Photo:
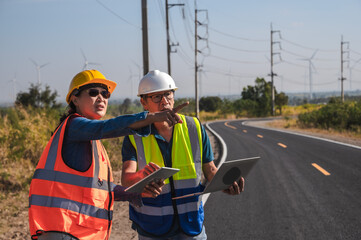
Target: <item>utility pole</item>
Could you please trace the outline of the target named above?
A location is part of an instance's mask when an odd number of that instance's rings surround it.
[[[143,75],[146,75],[149,71],[149,59],[148,40],[148,33],[147,14],[147,0],[141,0],[142,10],[142,29],[143,47]]]
[[[281,43],[279,42],[274,42],[273,39],[273,34],[278,32],[279,33],[281,32],[279,31],[273,31],[272,26],[272,22],[271,24],[270,38],[271,40],[270,44],[271,50],[270,54],[271,60],[271,73],[267,75],[270,76],[271,76],[271,86],[272,104],[272,116],[276,115],[275,114],[275,99],[274,82],[274,76],[277,76],[277,74],[273,72],[273,56],[281,53],[274,53],[273,50],[273,45],[278,43],[279,44]]]
[[[205,12],[207,13],[206,17],[208,22],[208,11],[206,10],[201,10],[197,9],[196,0],[194,0],[195,18],[195,49],[194,53],[195,55],[195,109],[196,117],[199,118],[199,94],[198,85],[199,87],[198,78],[198,72],[200,71],[200,67],[202,67],[202,65],[198,65],[197,57],[198,53],[202,53],[202,51],[198,49],[198,40],[206,40],[207,42],[207,48],[208,46],[208,41],[207,37],[202,37],[198,36],[198,29],[197,31],[198,25],[202,26],[207,26],[207,34],[208,32],[208,25],[200,22],[199,20],[198,22],[198,12]]]
[[[167,42],[167,56],[168,70],[168,74],[171,75],[171,64],[170,55],[172,52],[171,47],[175,46],[179,46],[179,44],[170,44],[169,26],[169,13],[168,13],[170,8],[174,6],[184,6],[184,4],[168,4],[168,0],[165,0],[165,4],[166,18],[166,24]],[[176,52],[176,51],[177,50],[173,51]]]
[[[195,15],[195,109],[196,117],[199,118],[199,109],[198,84],[198,77],[197,79],[198,71],[197,54],[198,53],[197,44],[197,35],[198,37],[197,28],[198,23],[197,18],[197,12],[198,12],[196,4],[196,0],[194,1]]]
[[[343,76],[343,63],[347,61],[349,60],[344,60],[343,55],[345,54],[343,53],[348,53],[348,51],[344,51],[343,47],[344,43],[345,45],[346,43],[349,48],[349,42],[344,42],[343,39],[343,35],[341,35],[341,79],[340,77],[341,83],[341,101],[344,102],[344,92],[343,81],[347,79]]]

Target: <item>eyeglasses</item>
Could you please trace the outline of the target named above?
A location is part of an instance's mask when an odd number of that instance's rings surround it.
[[[172,100],[174,98],[174,94],[173,91],[170,91],[166,92],[162,94],[157,94],[149,96],[145,96],[151,98],[152,102],[154,103],[158,103],[162,100],[163,96],[168,100]]]
[[[101,94],[103,98],[107,99],[110,98],[111,94],[109,91],[105,90],[100,91],[97,89],[90,89],[87,91],[90,97],[95,97],[99,95],[100,94]]]

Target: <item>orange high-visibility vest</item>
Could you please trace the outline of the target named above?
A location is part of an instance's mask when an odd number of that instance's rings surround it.
[[[112,221],[114,195],[113,191],[114,187],[110,163],[106,152],[103,146],[99,140],[95,140],[88,143],[92,145],[92,163],[89,169],[84,172],[77,171],[67,166],[64,162],[62,156],[62,148],[68,117],[58,128],[48,143],[41,157],[31,182],[29,196],[29,217],[30,233],[35,236],[43,231],[51,231],[64,232],[72,235],[80,239],[88,240],[93,239],[108,239],[110,234]]]

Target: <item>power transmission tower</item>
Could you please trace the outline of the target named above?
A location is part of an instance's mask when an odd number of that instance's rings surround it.
[[[198,72],[201,66],[202,65],[198,65],[197,58],[197,54],[199,53],[203,53],[199,50],[198,49],[198,40],[208,40],[204,38],[203,38],[198,35],[198,29],[197,31],[198,26],[204,25],[200,22],[199,23],[197,16],[198,12],[207,12],[207,10],[201,10],[197,9],[196,2],[196,0],[194,1],[195,15],[195,109],[196,117],[199,118],[199,103],[198,78]]]
[[[166,24],[167,42],[167,54],[168,70],[168,74],[171,75],[171,65],[170,54],[172,53],[172,49],[171,48],[175,46],[179,46],[179,44],[173,44],[175,43],[170,44],[169,26],[169,13],[168,13],[170,8],[174,6],[184,6],[184,4],[168,4],[168,0],[165,0],[165,4],[166,18]],[[173,51],[176,52],[176,51],[177,50]]]
[[[142,10],[142,36],[143,42],[142,40],[143,54],[143,75],[146,75],[149,71],[149,59],[148,40],[148,32],[147,13],[147,0],[141,0]]]
[[[349,50],[349,42],[344,42],[343,39],[343,34],[341,37],[341,79],[340,77],[341,83],[341,101],[344,102],[344,94],[343,81],[347,79],[343,76],[343,70],[344,62],[348,62],[350,60],[344,60],[344,53],[350,54],[349,53],[349,51],[345,51],[343,47],[343,45],[347,44],[347,50]]]
[[[272,23],[271,23],[270,40],[271,38],[270,42],[271,52],[270,51],[271,63],[271,73],[267,75],[270,76],[271,76],[271,86],[272,104],[272,116],[276,115],[275,114],[275,99],[274,82],[274,76],[277,76],[277,74],[273,72],[273,64],[274,66],[273,56],[278,54],[280,57],[280,53],[274,53],[273,49],[273,45],[275,44],[279,44],[280,46],[280,42],[278,40],[277,42],[273,41],[273,34],[275,33],[279,33],[280,36],[280,32],[281,31],[277,30],[274,31],[272,27]]]

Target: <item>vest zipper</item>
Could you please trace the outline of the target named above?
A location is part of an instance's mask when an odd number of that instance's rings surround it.
[[[172,198],[176,197],[175,193],[175,189],[173,179],[173,177],[170,177],[169,180],[171,188],[171,196]],[[178,219],[178,211],[177,207],[176,200],[172,200],[172,203],[174,211],[174,217],[177,217]]]

